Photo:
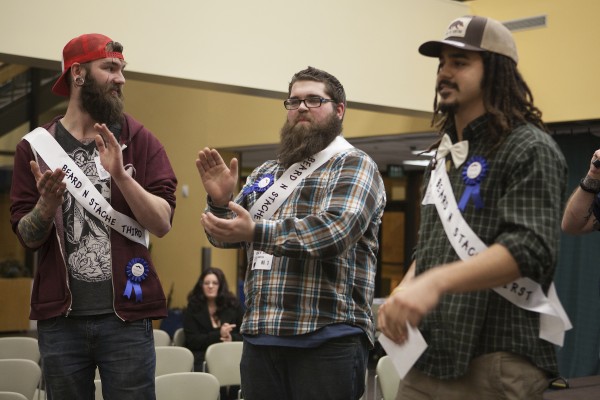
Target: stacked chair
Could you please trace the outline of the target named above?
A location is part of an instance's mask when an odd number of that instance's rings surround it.
[[[0,399],[18,398],[13,393],[19,393],[29,400],[44,398],[46,394],[41,389],[42,381],[41,377],[40,356],[38,342],[36,338],[16,336],[14,337],[0,337]]]

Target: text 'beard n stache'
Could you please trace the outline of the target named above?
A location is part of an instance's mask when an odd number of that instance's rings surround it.
[[[90,74],[88,74],[82,87],[81,94],[81,106],[97,123],[104,123],[108,126],[121,123],[123,116],[123,109],[124,107],[122,94],[119,87],[113,88],[119,92],[120,96],[113,96],[107,89],[110,85],[101,86]]]
[[[342,131],[342,121],[335,113],[331,113],[323,123],[316,125],[301,125],[290,123],[287,119],[281,130],[280,134],[281,140],[277,155],[278,160],[286,169],[293,164],[317,153],[327,147]]]

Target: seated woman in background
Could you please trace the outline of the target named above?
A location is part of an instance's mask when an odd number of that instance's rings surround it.
[[[185,337],[185,347],[189,348],[194,354],[194,371],[202,371],[205,353],[210,344],[228,341],[241,341],[242,337],[239,331],[243,314],[239,301],[229,289],[224,273],[218,268],[209,268],[203,271],[198,281],[188,296],[188,305],[183,318],[183,325]]]

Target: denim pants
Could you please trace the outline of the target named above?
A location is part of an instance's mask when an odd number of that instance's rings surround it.
[[[242,397],[246,400],[335,400],[350,400],[359,399],[365,390],[365,376],[367,365],[368,349],[367,340],[364,335],[355,335],[330,340],[317,348],[301,348],[274,346],[256,346],[244,341],[241,366]]]
[[[42,365],[48,400],[93,400],[95,395],[94,379],[96,366],[98,366],[102,383],[103,396],[105,400],[131,400],[136,399],[151,400],[155,399],[155,390],[154,381],[156,360],[152,325],[149,319],[130,322],[123,322],[114,314],[100,316],[82,317],[58,317],[38,322],[38,339],[42,361]]]

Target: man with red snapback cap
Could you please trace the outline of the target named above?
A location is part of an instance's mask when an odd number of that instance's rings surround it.
[[[93,398],[95,369],[99,369],[105,399],[154,399],[155,352],[151,319],[167,317],[166,300],[148,249],[148,231],[161,238],[170,230],[175,204],[176,179],[163,146],[152,134],[137,121],[123,112],[124,61],[121,44],[101,34],[85,34],[71,40],[63,49],[63,71],[53,88],[54,93],[68,97],[67,112],[46,125],[27,134],[16,148],[11,193],[11,224],[22,245],[39,253],[31,300],[31,319],[38,320],[38,337],[48,398],[65,400]]]
[[[557,258],[561,211],[565,200],[567,169],[563,155],[544,127],[539,109],[534,106],[531,92],[517,68],[518,56],[510,30],[494,19],[468,15],[451,22],[443,40],[426,42],[418,49],[422,55],[439,58],[433,121],[442,136],[436,147],[437,153],[425,174],[419,236],[414,260],[404,279],[378,311],[380,327],[384,335],[399,344],[412,345],[408,325],[419,328],[428,346],[400,384],[398,399],[541,399],[549,378],[558,375],[554,345],[560,345],[570,324],[558,300],[552,281]]]

